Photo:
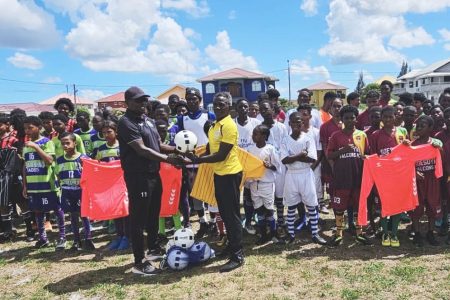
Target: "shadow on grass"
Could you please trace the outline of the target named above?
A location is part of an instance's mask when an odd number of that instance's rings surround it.
[[[220,266],[204,265],[190,268],[181,272],[170,271],[166,271],[154,276],[141,276],[135,275],[130,272],[132,265],[131,264],[123,266],[114,266],[95,270],[91,270],[75,274],[67,277],[59,281],[46,285],[43,288],[57,295],[62,295],[68,293],[76,292],[80,290],[89,290],[103,284],[116,284],[123,285],[148,284],[152,285],[157,284],[166,285],[178,282],[184,277],[189,276],[189,277],[200,276],[211,273],[218,273]]]

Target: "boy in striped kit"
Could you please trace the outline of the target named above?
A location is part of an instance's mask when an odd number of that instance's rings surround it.
[[[90,156],[91,154],[90,152],[92,148],[91,136],[97,133],[97,132],[94,128],[90,127],[90,115],[88,112],[84,111],[79,111],[81,112],[78,112],[76,117],[77,125],[79,128],[74,131],[75,134],[79,135],[82,141],[87,155]]]
[[[40,133],[42,126],[42,121],[37,117],[33,116],[25,117],[24,124],[25,132],[31,141],[27,141],[23,150],[24,163],[24,184],[23,195],[29,198],[29,204],[30,208],[35,214],[39,235],[39,239],[36,243],[36,248],[47,247],[49,245],[44,226],[44,213],[49,211],[54,210],[58,220],[59,236],[56,246],[56,250],[63,250],[66,244],[64,222],[64,213],[61,207],[60,201],[58,193],[59,189],[54,170],[55,164],[55,148],[53,143],[47,138],[41,136]]]
[[[281,148],[282,163],[287,166],[284,190],[284,203],[288,208],[287,220],[288,236],[288,242],[292,243],[295,239],[294,224],[296,211],[300,205],[306,205],[308,215],[310,224],[313,242],[323,245],[327,243],[319,234],[319,229],[318,224],[319,216],[317,208],[318,203],[315,185],[315,179],[313,170],[311,168],[311,164],[317,160],[317,152],[315,142],[307,134],[302,132],[302,122],[300,113],[295,112],[290,115],[289,124],[292,130],[291,135],[286,137],[283,141]]]
[[[67,130],[67,126],[69,119],[69,118],[64,115],[60,114],[59,115],[55,115],[53,118],[53,124],[54,130],[59,134],[51,139],[52,143],[53,142],[55,149],[55,157],[58,158],[64,155],[64,152],[59,136],[65,132],[69,132]],[[81,138],[81,137],[76,134],[75,133],[77,151],[80,153],[84,154],[86,153],[83,142]]]
[[[61,203],[64,211],[70,213],[71,227],[73,233],[74,241],[70,250],[73,251],[78,251],[82,249],[82,244],[78,224],[80,216],[81,202],[81,191],[80,182],[82,170],[82,159],[89,157],[76,151],[76,139],[74,134],[66,132],[60,135],[60,140],[65,154],[57,159],[56,171],[61,187]],[[82,220],[85,238],[84,239],[84,248],[87,250],[94,250],[95,247],[92,241],[89,218],[83,217]]]
[[[100,161],[107,162],[111,162],[116,160],[120,160],[119,143],[117,139],[117,125],[114,121],[106,120],[103,124],[101,131],[102,135],[106,142],[97,149],[95,159]],[[115,231],[116,229],[117,238],[111,242],[108,246],[108,250],[127,250],[130,246],[129,236],[130,230],[129,219],[130,218],[126,217],[114,219]]]
[[[106,142],[102,134],[102,128],[105,121],[102,115],[98,113],[93,116],[92,123],[93,127],[96,132],[95,134],[92,134],[90,139],[91,141],[90,146],[91,148],[87,150],[90,154],[90,157],[95,159],[98,149],[101,145],[105,144]]]

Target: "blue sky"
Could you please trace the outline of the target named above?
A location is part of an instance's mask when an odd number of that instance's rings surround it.
[[[287,60],[291,62],[292,96],[298,89],[319,81],[330,80],[354,89],[360,71],[364,71],[366,83],[387,74],[396,76],[404,59],[415,69],[450,57],[450,27],[448,19],[450,0],[400,0],[392,1],[348,0],[246,1],[232,0],[222,1],[170,0],[0,0],[0,103],[40,101],[72,88],[76,84],[79,95],[95,100],[125,89],[132,84],[140,86],[154,97],[174,84],[197,85],[196,79],[215,72],[235,67],[267,73],[280,79],[277,86],[283,96],[288,97]]]

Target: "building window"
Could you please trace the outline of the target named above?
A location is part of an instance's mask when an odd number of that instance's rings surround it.
[[[425,84],[425,78],[422,79],[422,84]]]
[[[418,87],[418,81],[415,81],[415,86]]]
[[[215,92],[215,88],[214,84],[210,83],[208,83],[207,85],[206,83],[205,90],[207,94],[214,94]]]
[[[252,84],[252,90],[253,92],[257,92],[261,91],[261,82],[259,81],[253,81]]]
[[[413,88],[414,87],[414,83],[415,82],[411,81],[409,83],[409,88]]]
[[[401,83],[401,88],[404,88],[405,86],[405,84],[403,83]]]
[[[450,82],[450,76],[444,76],[444,82]]]
[[[435,82],[434,81],[434,77],[431,77],[430,80],[431,83]]]
[[[114,105],[117,106],[119,104],[116,102],[114,102]]]

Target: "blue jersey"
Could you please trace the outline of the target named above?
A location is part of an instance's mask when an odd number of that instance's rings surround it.
[[[88,156],[84,154],[78,153],[75,157],[68,159],[65,154],[57,159],[57,164],[56,168],[60,183],[62,189],[67,189],[76,190],[80,189],[80,182],[82,171],[82,158],[88,158]]]
[[[92,145],[91,136],[97,134],[97,132],[96,130],[92,128],[85,132],[79,128],[74,131],[75,134],[79,135],[83,142],[85,150],[87,155],[90,155],[92,151]]]
[[[95,159],[106,162],[112,162],[110,161],[120,160],[120,156],[119,143],[115,143],[117,144],[113,146],[109,146],[106,142],[98,148]]]
[[[106,143],[106,140],[102,137],[101,137],[99,132],[97,132],[97,133],[91,136],[91,146],[90,157],[95,159],[97,154],[98,148],[102,145]]]

